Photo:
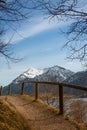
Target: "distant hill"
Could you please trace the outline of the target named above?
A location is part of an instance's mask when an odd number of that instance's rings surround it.
[[[61,82],[72,76],[72,75],[75,73],[71,71],[56,65],[56,66],[51,67],[43,69],[30,68],[26,71],[20,75],[15,79],[13,80],[11,84],[9,84],[11,87],[12,93],[20,93],[20,89],[21,85],[22,82],[31,80],[32,81],[57,81]],[[28,93],[32,93],[33,90],[34,92],[34,88],[33,86],[35,85],[29,84],[30,85],[26,84],[25,91]],[[6,95],[6,93],[8,86],[4,88],[4,92]]]
[[[83,86],[87,87],[87,71],[82,71],[78,72],[74,74],[65,80],[64,81],[64,82],[77,85]],[[86,96],[87,94],[87,92],[81,91],[82,90],[77,91],[74,89],[71,90],[68,88],[67,87],[68,91],[72,91],[74,93],[80,94],[78,93],[82,94],[80,93],[85,93]],[[66,89],[66,91],[67,91],[67,90]]]
[[[82,72],[78,72],[73,75],[65,80],[65,82],[66,82],[77,85],[86,86],[87,86],[87,71],[80,71]]]

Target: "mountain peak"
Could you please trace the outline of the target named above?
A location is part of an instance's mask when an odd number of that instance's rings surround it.
[[[30,68],[25,72],[23,73],[26,77],[30,78],[34,78],[36,76],[43,74],[43,70],[39,69],[37,69],[32,67]]]
[[[45,81],[60,81],[60,82],[66,79],[72,75],[75,74],[71,71],[56,65],[55,66],[47,68],[42,69],[38,69],[31,67],[26,71],[19,76],[14,80],[13,81],[12,83],[15,84],[17,84],[23,81],[31,80],[32,78],[32,80]]]

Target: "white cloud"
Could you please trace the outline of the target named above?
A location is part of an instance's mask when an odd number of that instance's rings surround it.
[[[57,21],[51,21],[50,23],[48,19],[44,19],[41,17],[34,19],[32,23],[28,23],[25,25],[24,25],[17,31],[13,34],[11,33],[13,32],[9,32],[9,34],[7,34],[6,39],[7,42],[11,36],[12,38],[11,43],[16,43],[26,38],[28,38],[36,35],[47,30],[54,29],[52,28],[57,28],[63,26],[67,24],[67,22],[65,23],[66,22],[62,22],[58,23]]]

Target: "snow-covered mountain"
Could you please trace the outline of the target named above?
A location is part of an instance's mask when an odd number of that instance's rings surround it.
[[[75,73],[62,67],[56,65],[56,66],[51,67],[42,69],[30,68],[26,71],[20,75],[15,79],[14,79],[10,85],[11,87],[11,92],[14,93],[20,93],[21,89],[20,91],[21,87],[21,83],[25,81],[53,81],[64,82],[68,83],[73,84],[84,86],[87,86],[87,71],[83,71],[81,72]],[[29,94],[33,92],[34,92],[34,84],[27,84],[26,83],[25,88],[26,93],[30,93]],[[71,95],[72,94],[82,94],[82,91],[78,90],[78,91],[72,89],[72,91]],[[70,94],[71,90],[71,89],[70,89],[66,87],[64,90],[67,94],[68,91]],[[3,91],[4,91],[5,95],[8,87],[8,86],[6,86]]]
[[[75,73],[71,71],[59,66],[52,66],[54,67],[46,68],[44,69],[42,74],[37,76],[36,75],[36,79],[40,81],[57,81],[61,82],[68,78]]]
[[[44,73],[44,70],[33,68],[29,68],[29,69],[16,78],[13,82],[14,84],[18,84],[18,83],[23,81],[21,80],[26,80],[35,78],[35,77],[40,75]]]
[[[68,78],[75,73],[71,71],[56,65],[56,66],[51,67],[42,69],[30,68],[26,71],[20,75],[15,79],[14,79],[10,85],[11,87],[11,92],[14,93],[20,93],[21,85],[22,82],[27,81],[57,81],[61,82]],[[25,86],[25,88],[26,92],[31,93],[32,93],[33,90],[34,92],[34,87],[31,87],[35,85],[31,84],[29,86],[29,84]],[[8,86],[4,88],[4,92],[6,93],[7,89]]]
[[[30,78],[34,78],[36,76],[43,74],[45,72],[43,70],[34,68],[30,68],[25,72],[23,74],[24,76]]]
[[[57,66],[53,66],[53,67],[42,69],[30,68],[15,79],[12,83],[17,84],[25,80],[32,80],[47,81],[60,81],[60,82],[66,79],[75,73],[73,73],[73,72],[64,68]]]

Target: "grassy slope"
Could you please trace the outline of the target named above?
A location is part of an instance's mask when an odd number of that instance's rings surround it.
[[[30,130],[29,126],[28,128],[27,125],[28,124],[24,123],[23,118],[22,120],[18,113],[16,112],[11,108],[9,108],[9,106],[0,100],[0,130]],[[67,119],[72,122],[76,124],[78,126],[79,130],[87,130],[87,124],[86,126],[83,124],[79,124],[79,125],[75,122],[74,122],[69,119],[65,117],[65,119]],[[58,112],[58,110],[56,110],[56,109],[44,104],[44,103],[39,100],[37,102],[42,105],[44,106],[42,107],[48,107],[46,108],[54,112]],[[19,96],[22,98],[26,100],[35,100],[29,96],[25,95],[27,96],[23,95],[25,96]]]
[[[0,130],[29,130],[29,129],[19,115],[12,109],[8,107],[9,106],[5,104],[5,103],[0,100]]]
[[[67,117],[64,113],[64,119],[70,121],[68,122],[72,122],[72,124],[77,126],[78,130],[87,130],[87,123],[78,123],[78,122],[73,120],[69,117]],[[44,106],[42,107],[45,107],[51,111],[55,113],[58,113],[58,109],[55,108],[46,104],[43,104],[45,103],[41,100],[38,100],[34,102],[37,102],[42,105]],[[34,101],[34,98],[29,96],[30,95],[24,95],[20,96],[20,97],[26,100],[29,100]]]

